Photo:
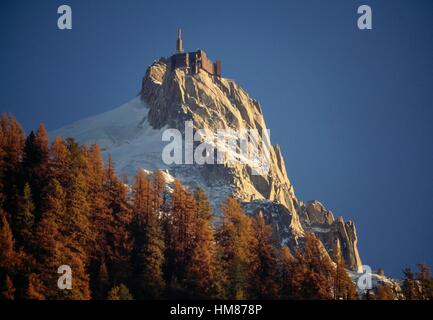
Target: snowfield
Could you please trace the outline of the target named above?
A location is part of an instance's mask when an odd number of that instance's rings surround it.
[[[60,129],[50,132],[50,138],[51,140],[58,136],[62,136],[63,138],[72,137],[80,143],[89,145],[94,144],[98,144],[101,148],[105,159],[111,154],[115,162],[117,173],[120,175],[125,174],[129,177],[133,177],[137,169],[141,168],[152,171],[159,169],[167,169],[161,158],[162,150],[167,143],[162,140],[162,134],[165,128],[158,130],[153,129],[147,121],[148,109],[140,97],[137,97],[117,108],[101,114],[83,119]]]

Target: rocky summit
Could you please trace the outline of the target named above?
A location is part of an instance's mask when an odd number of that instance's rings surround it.
[[[194,130],[206,129],[215,132],[220,129],[237,131],[250,129],[262,132],[268,129],[263,116],[261,105],[232,80],[212,74],[200,69],[193,73],[188,72],[187,68],[173,68],[172,59],[162,58],[148,67],[143,79],[140,94],[129,102],[113,110],[85,119],[51,132],[51,138],[57,135],[75,138],[78,142],[88,144],[96,143],[100,145],[105,155],[112,154],[119,174],[125,174],[131,178],[139,168],[152,172],[158,169],[163,170],[169,183],[176,178],[190,188],[200,187],[206,191],[215,208],[215,214],[219,213],[220,205],[227,197],[232,195],[240,200],[248,214],[263,214],[273,228],[276,240],[282,245],[288,245],[292,250],[295,245],[302,245],[306,232],[313,232],[322,242],[327,253],[331,256],[332,250],[339,244],[348,268],[355,272],[361,272],[361,261],[357,247],[357,238],[355,225],[352,221],[345,222],[342,217],[334,218],[334,214],[317,201],[304,202],[297,199],[293,186],[288,177],[284,162],[284,158],[278,145],[272,145],[269,149],[269,171],[262,175],[252,174],[252,163],[188,164],[175,164],[167,165],[161,158],[162,152],[167,143],[162,140],[165,129],[173,128],[185,133],[185,122],[192,122]],[[216,151],[223,146],[215,144]]]

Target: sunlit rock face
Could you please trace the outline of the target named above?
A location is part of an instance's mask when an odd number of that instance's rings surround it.
[[[160,129],[165,127],[176,128],[183,131],[185,126],[185,121],[192,121],[195,130],[206,129],[216,133],[219,129],[239,131],[248,129],[255,130],[260,133],[267,129],[260,105],[256,100],[251,99],[247,93],[232,80],[214,77],[203,71],[193,75],[181,69],[171,70],[168,60],[162,59],[149,67],[143,80],[142,85],[141,97],[149,108],[148,120],[150,125],[155,129]],[[270,146],[269,151],[269,172],[265,175],[252,175],[250,163],[229,165],[224,166],[226,171],[220,175],[224,178],[226,186],[232,186],[228,192],[242,200],[249,201],[253,199],[265,199],[282,203],[290,210],[294,211],[296,199],[285,169],[284,161],[278,146]],[[207,166],[206,170],[198,169],[205,176],[211,175],[215,171],[220,172],[221,168],[210,168],[213,166]],[[204,179],[208,189],[215,183],[220,185],[220,179]],[[187,169],[182,168],[181,174]]]
[[[355,271],[359,271],[361,264],[357,248],[357,239],[355,226],[351,221],[345,222],[340,218],[335,220],[333,214],[316,201],[305,203],[298,200],[287,174],[282,153],[278,145],[270,145],[268,160],[269,169],[265,174],[257,175],[252,170],[257,163],[249,160],[235,163],[223,162],[219,164],[167,164],[161,159],[162,152],[167,143],[161,140],[165,129],[174,128],[185,134],[185,122],[191,122],[194,130],[204,129],[214,132],[223,129],[228,131],[255,130],[262,132],[268,129],[265,122],[260,104],[232,80],[213,76],[202,70],[194,75],[181,68],[171,69],[170,59],[163,58],[149,66],[143,78],[141,91],[138,97],[115,109],[77,122],[52,132],[51,136],[73,137],[81,143],[99,143],[106,157],[111,154],[116,164],[118,174],[128,176],[130,181],[138,169],[144,169],[149,172],[159,169],[165,170],[168,181],[172,181],[174,177],[190,188],[200,187],[206,191],[215,209],[215,214],[220,214],[220,204],[229,196],[234,196],[241,201],[247,213],[252,215],[262,213],[272,226],[278,244],[291,246],[301,245],[306,232],[313,232],[318,236],[327,252],[331,253],[335,243],[340,241],[342,251],[347,267]],[[213,145],[215,152],[232,153],[217,142]],[[259,151],[263,151],[263,147],[259,147]]]
[[[355,225],[352,221],[345,222],[342,217],[335,219],[333,213],[329,211],[318,201],[310,201],[306,203],[301,203],[299,208],[300,220],[304,230],[310,232],[312,232],[321,240],[328,252],[332,252],[339,241],[342,254],[346,263],[352,270],[360,272],[362,271],[362,265],[357,246],[357,237]]]

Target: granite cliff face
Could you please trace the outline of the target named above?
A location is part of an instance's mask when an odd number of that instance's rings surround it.
[[[306,203],[301,202],[299,209],[300,221],[305,231],[314,233],[321,240],[328,252],[332,252],[334,249],[337,242],[340,243],[341,252],[347,265],[351,267],[351,269],[361,271],[362,269],[362,263],[357,248],[357,240],[356,227],[352,221],[345,222],[341,216],[335,219],[333,213],[329,211],[318,201],[310,201]]]
[[[156,129],[166,127],[184,130],[185,121],[192,121],[195,129],[207,129],[215,133],[219,129],[239,131],[246,129],[252,129],[260,132],[267,129],[259,103],[249,97],[247,93],[232,80],[214,77],[203,71],[192,76],[179,68],[171,72],[168,62],[161,60],[148,68],[144,78],[141,94],[143,100],[149,108],[149,124]],[[296,199],[285,169],[284,161],[278,146],[271,146],[270,151],[270,169],[268,174],[259,176],[252,174],[249,166],[229,165],[224,166],[223,171],[230,171],[228,185],[233,185],[232,192],[241,200],[264,199],[281,203],[291,210],[295,210]],[[211,173],[215,170],[220,174],[221,168],[212,168],[208,166],[203,174]],[[212,183],[212,179],[206,178],[207,182]]]
[[[192,121],[194,130],[205,129],[215,132],[220,129],[239,131],[247,128],[262,132],[267,129],[260,104],[252,98],[232,80],[213,76],[202,70],[196,74],[190,74],[181,69],[172,70],[169,59],[162,58],[148,68],[142,82],[141,94],[128,103],[114,110],[82,120],[51,133],[52,136],[58,135],[75,138],[82,143],[99,143],[105,154],[112,154],[119,173],[133,176],[137,169],[141,168],[152,171],[158,169],[166,170],[167,178],[176,177],[189,187],[201,187],[207,192],[218,214],[219,204],[231,194],[241,200],[246,211],[250,214],[262,213],[273,227],[275,236],[279,243],[291,247],[301,244],[306,232],[313,232],[318,236],[329,254],[339,240],[348,268],[354,271],[360,271],[361,263],[357,248],[357,239],[355,225],[350,221],[345,223],[342,218],[334,219],[333,214],[316,201],[304,203],[296,198],[294,189],[288,177],[280,148],[276,145],[269,147],[269,171],[262,175],[251,174],[256,162],[209,164],[184,164],[168,165],[161,161],[162,150],[167,143],[162,141],[163,131],[168,128],[175,128],[185,133],[185,121]],[[218,150],[224,147],[216,142],[213,147]]]
[[[143,80],[141,96],[149,107],[149,123],[155,128],[160,128],[166,125],[183,130],[183,121],[192,120],[195,128],[224,129],[250,129],[265,130],[266,126],[260,104],[249,97],[247,93],[232,80],[213,77],[204,72],[192,76],[178,69],[171,72],[169,62],[163,59],[149,67]],[[348,266],[354,270],[361,270],[361,261],[358,253],[356,230],[352,221],[345,222],[341,217],[335,220],[333,214],[325,209],[319,202],[313,201],[305,204],[298,201],[286,172],[283,156],[278,146],[271,147],[271,162],[269,174],[265,176],[256,176],[249,174],[248,166],[225,167],[221,170],[227,172],[227,183],[234,186],[231,192],[243,201],[246,211],[252,214],[263,212],[274,228],[276,237],[281,244],[296,245],[306,232],[314,232],[323,243],[328,252],[330,253],[338,240],[341,244],[342,252]],[[217,177],[205,179],[210,184],[207,188],[212,188],[212,183]]]

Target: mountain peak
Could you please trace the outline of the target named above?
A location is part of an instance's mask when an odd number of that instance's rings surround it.
[[[185,134],[186,123],[192,123],[194,131],[205,129],[214,132],[221,130],[230,130],[237,132],[244,130],[268,131],[260,104],[232,80],[223,78],[200,67],[191,73],[190,65],[181,67],[173,65],[173,57],[163,58],[149,66],[143,78],[141,91],[138,97],[118,108],[59,129],[50,134],[76,138],[80,143],[96,143],[100,145],[106,158],[110,153],[115,161],[118,172],[132,177],[138,169],[150,170],[163,169],[169,175],[178,179],[185,185],[191,188],[200,187],[207,193],[217,214],[220,210],[220,205],[229,195],[239,199],[248,213],[253,214],[262,213],[273,227],[276,237],[281,244],[291,247],[301,245],[306,232],[313,232],[319,237],[328,252],[332,252],[336,242],[340,242],[347,266],[357,272],[361,266],[357,248],[356,230],[353,224],[338,220],[334,221],[333,215],[318,202],[304,204],[296,198],[294,189],[287,175],[283,157],[279,146],[269,146],[269,170],[264,174],[254,174],[251,162],[240,163],[196,164],[166,164],[162,159],[163,148],[167,143],[162,138],[166,129],[175,129]],[[213,146],[216,152],[222,149],[222,145],[217,143]]]
[[[265,125],[260,105],[256,100],[250,98],[247,92],[240,87],[232,80],[213,76],[204,70],[200,69],[195,73],[190,73],[187,68],[173,68],[171,59],[162,58],[148,68],[142,82],[141,97],[150,106],[149,117],[150,124],[157,130],[167,124],[176,127],[179,123],[179,118],[193,120],[197,126],[204,124],[210,128],[226,129],[230,128],[238,130],[243,128],[258,129],[263,129]],[[186,113],[188,116],[179,116]]]

